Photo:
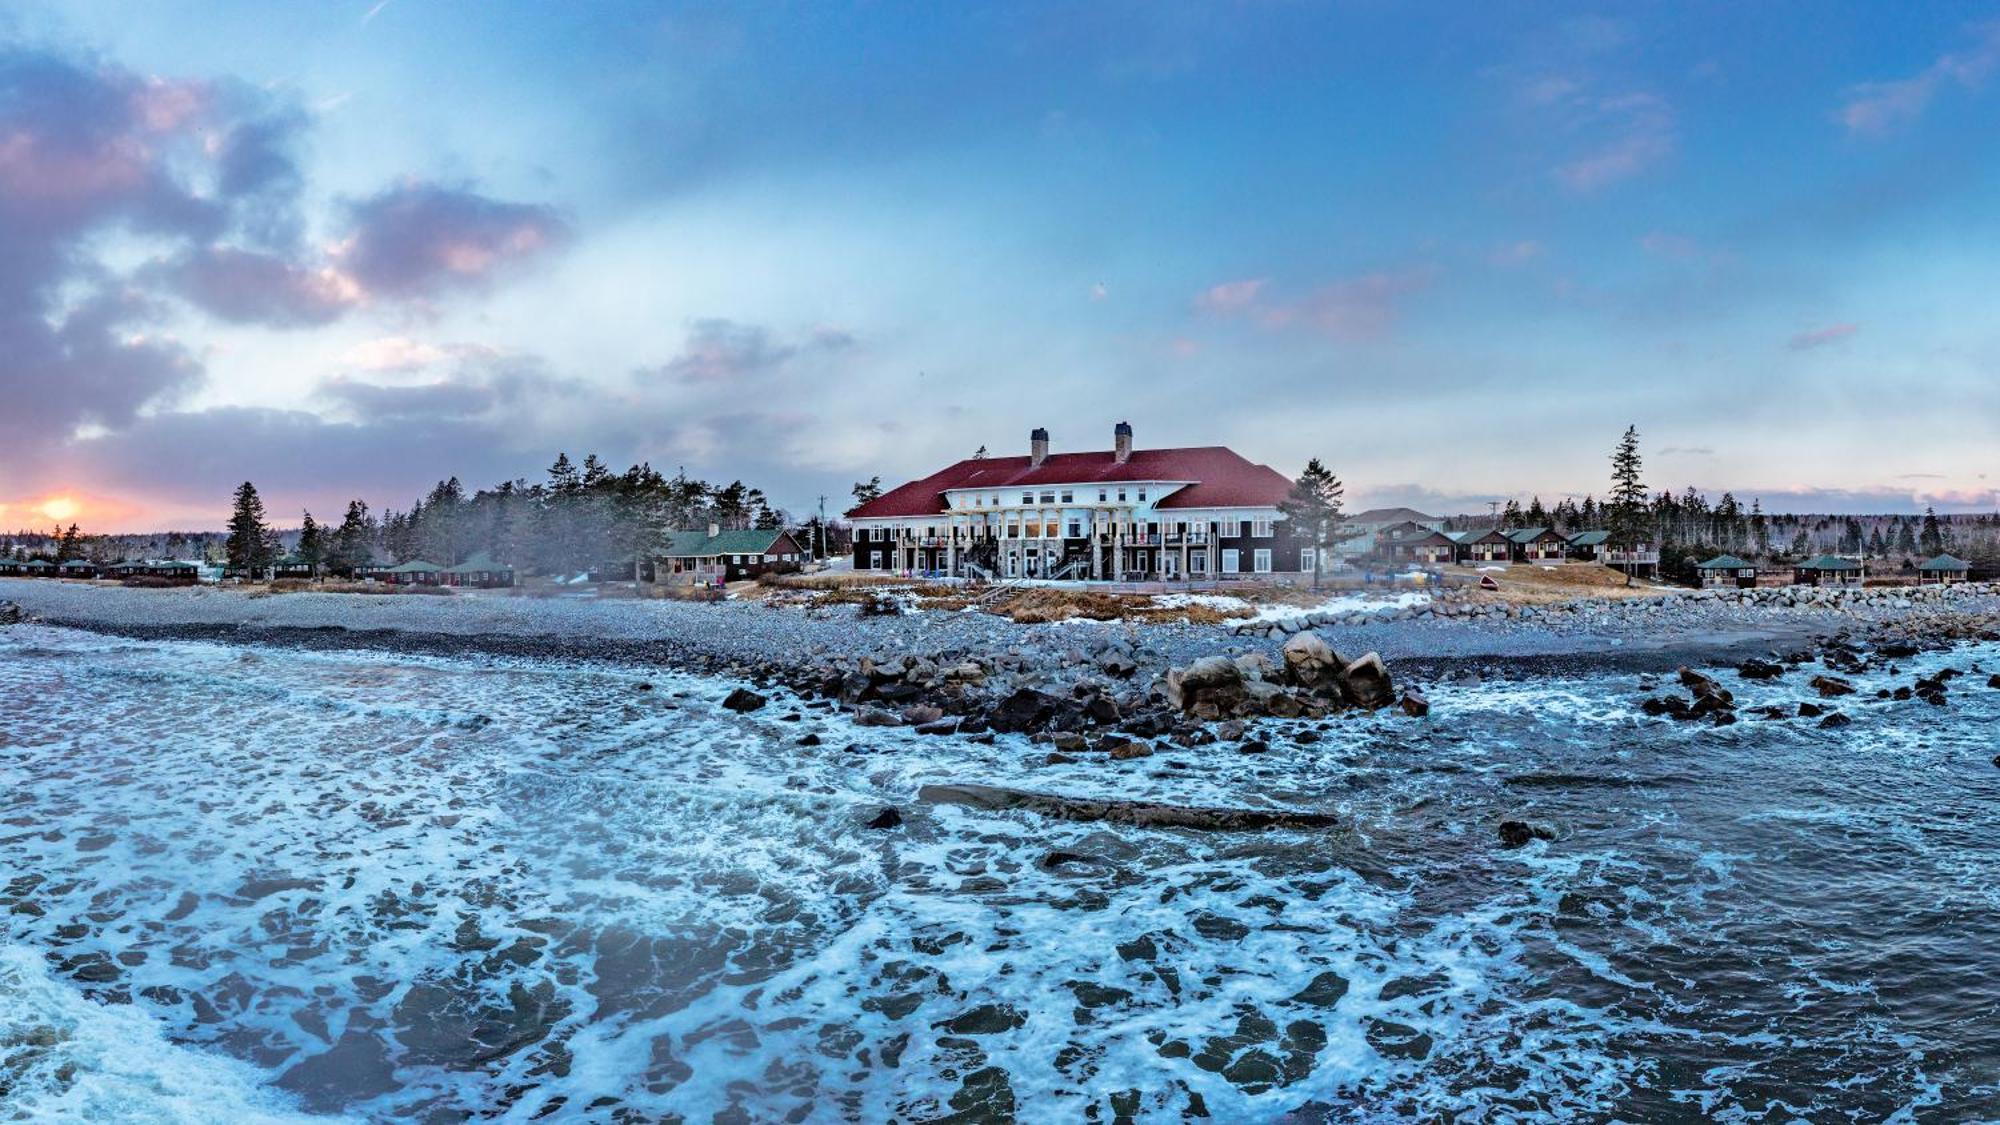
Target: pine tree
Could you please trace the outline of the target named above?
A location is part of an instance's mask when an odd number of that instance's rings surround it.
[[[312,578],[318,578],[327,553],[327,546],[323,530],[308,510],[303,513],[296,554],[308,568]]]
[[[341,525],[334,533],[328,568],[350,575],[372,561],[374,544],[377,529],[366,504],[358,499],[350,501]]]
[[[856,508],[878,499],[882,494],[881,480],[880,476],[873,476],[868,482],[856,482],[851,490],[855,503]]]
[[[1314,547],[1313,588],[1318,589],[1323,559],[1327,549],[1344,537],[1341,528],[1344,518],[1341,511],[1345,488],[1338,478],[1314,457],[1295,481],[1287,496],[1278,506],[1290,524],[1293,539]]]
[[[1926,557],[1933,557],[1944,552],[1944,539],[1934,507],[1927,507],[1923,519],[1921,532],[1918,538],[1919,549]]]
[[[1525,516],[1526,526],[1537,528],[1551,526],[1552,521],[1549,512],[1544,506],[1538,495],[1531,497],[1531,502],[1526,511]]]
[[[1607,502],[1609,542],[1618,547],[1635,548],[1646,544],[1651,539],[1646,518],[1647,491],[1642,479],[1642,461],[1639,453],[1637,427],[1629,425],[1612,456],[1612,490]]]
[[[267,573],[274,552],[270,528],[266,525],[264,507],[253,483],[246,481],[236,490],[225,548],[228,569],[246,578],[254,580]]]
[[[1802,526],[1795,534],[1790,546],[1789,553],[1795,560],[1803,560],[1811,554],[1812,546],[1806,530]]]
[[[1770,552],[1770,530],[1768,520],[1762,511],[1760,498],[1754,498],[1749,519],[1749,528],[1757,557],[1767,557]]]
[[[59,566],[64,563],[82,557],[81,537],[78,525],[73,523],[65,530],[59,532],[54,563]]]

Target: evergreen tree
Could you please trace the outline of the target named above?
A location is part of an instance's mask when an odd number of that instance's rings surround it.
[[[1525,513],[1525,527],[1551,527],[1552,521],[1549,512],[1544,506],[1538,495],[1531,497],[1531,502]]]
[[[1796,560],[1803,560],[1811,554],[1812,546],[1806,529],[1802,527],[1795,533],[1788,553]]]
[[[309,569],[311,577],[318,579],[327,554],[327,546],[324,532],[308,510],[303,513],[296,554]]]
[[[377,529],[366,504],[358,499],[350,501],[342,522],[334,533],[328,561],[329,569],[352,575],[355,571],[371,562]]]
[[[862,506],[880,497],[882,493],[881,480],[880,476],[875,476],[866,482],[858,482],[851,488],[856,507]]]
[[[55,559],[56,565],[82,557],[81,537],[78,525],[73,522],[67,529],[60,532],[58,536]]]
[[[1612,489],[1607,502],[1609,541],[1612,546],[1631,548],[1642,546],[1651,539],[1646,518],[1647,491],[1642,479],[1642,462],[1639,451],[1636,426],[1629,426],[1612,455]]]
[[[1917,544],[1911,521],[1898,519],[1898,528],[1895,539],[1895,548],[1896,552],[1906,557],[1914,555],[1917,551]]]
[[[1770,555],[1770,531],[1768,519],[1762,511],[1760,498],[1754,498],[1749,518],[1749,530],[1756,555],[1761,558]]]
[[[265,510],[253,483],[246,481],[236,490],[225,549],[228,569],[253,580],[267,573],[274,553],[271,532],[265,521]]]
[[[1933,557],[1944,552],[1944,539],[1934,507],[1927,507],[1922,522],[1922,530],[1918,538],[1918,546],[1921,553],[1928,557]]]
[[[1595,529],[1595,525],[1600,521],[1601,514],[1592,494],[1587,496],[1578,509],[1578,516],[1581,526],[1585,529]]]
[[[1510,498],[1504,505],[1499,518],[1498,526],[1502,529],[1511,530],[1521,527],[1523,516],[1521,507],[1516,500]]]
[[[1290,523],[1293,538],[1311,545],[1314,549],[1313,588],[1318,588],[1324,555],[1330,547],[1344,537],[1342,532],[1344,487],[1338,478],[1315,457],[1308,464],[1278,507]]]

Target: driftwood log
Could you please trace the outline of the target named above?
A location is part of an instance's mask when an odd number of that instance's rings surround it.
[[[1338,819],[1331,814],[1284,810],[1177,806],[1130,800],[1081,798],[976,784],[941,784],[921,786],[917,798],[928,803],[959,805],[990,810],[1023,809],[1057,819],[1077,821],[1102,821],[1148,827],[1169,827],[1216,831],[1239,831],[1269,829],[1305,829],[1337,827]]]

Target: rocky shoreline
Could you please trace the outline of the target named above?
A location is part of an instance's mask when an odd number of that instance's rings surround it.
[[[1215,626],[1102,624],[1017,625],[975,612],[870,616],[850,605],[806,612],[744,604],[457,598],[401,599],[305,594],[258,598],[223,590],[133,590],[48,582],[0,582],[0,597],[20,604],[12,615],[111,635],[317,648],[607,661],[730,678],[765,689],[782,687],[871,726],[907,726],[926,734],[989,737],[996,732],[1030,734],[1058,755],[1091,752],[1143,756],[1157,738],[1193,745],[1225,739],[1257,752],[1244,724],[1262,718],[1300,721],[1397,706],[1414,717],[1425,713],[1422,690],[1397,691],[1387,669],[1409,684],[1598,671],[1670,672],[1682,666],[1717,667],[1878,641],[1927,646],[2000,635],[2000,591],[1987,585],[1909,589],[1705,591],[1634,601],[1586,599],[1558,606],[1496,607],[1449,601],[1382,614],[1278,620],[1249,635]]]

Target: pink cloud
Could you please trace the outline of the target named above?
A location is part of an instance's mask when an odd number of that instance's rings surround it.
[[[1387,338],[1399,316],[1402,297],[1427,287],[1433,274],[1426,268],[1378,271],[1330,283],[1294,299],[1279,301],[1266,297],[1266,280],[1234,282],[1215,286],[1196,299],[1197,308],[1217,315],[1242,316],[1269,330],[1305,328],[1339,340],[1353,342]]]
[[[1953,85],[1969,90],[1978,88],[2000,64],[2000,20],[1978,28],[1975,44],[1966,51],[1947,53],[1917,74],[1901,80],[1860,84],[1851,88],[1845,102],[1835,117],[1852,134],[1881,135],[1920,116],[1941,89]]]
[[[1238,312],[1249,307],[1256,302],[1267,283],[1267,278],[1241,280],[1217,284],[1196,298],[1196,307],[1207,312],[1226,314]]]
[[[1600,98],[1579,108],[1579,124],[1597,137],[1593,147],[1582,155],[1555,168],[1554,175],[1567,189],[1585,194],[1633,177],[1670,157],[1676,146],[1675,116],[1671,105],[1657,95],[1642,92]]]
[[[1859,331],[1859,325],[1852,323],[1838,323],[1832,325],[1796,334],[1788,341],[1788,346],[1791,350],[1798,351],[1810,350],[1851,337]]]

